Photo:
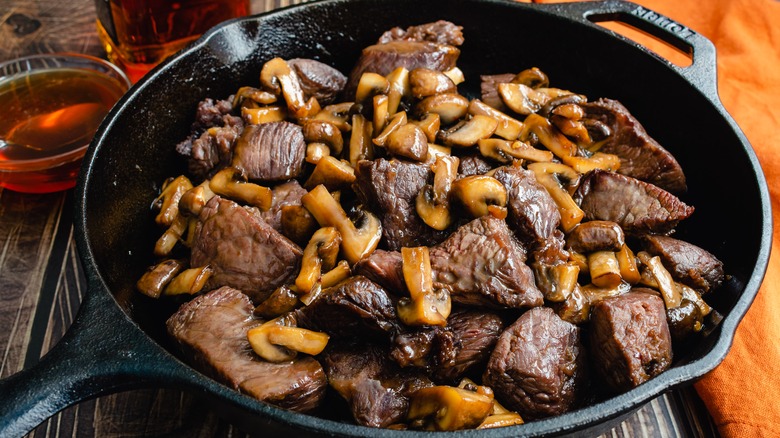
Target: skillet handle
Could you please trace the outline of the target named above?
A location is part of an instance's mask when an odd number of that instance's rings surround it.
[[[105,290],[95,290],[91,281],[89,290],[72,325],[61,340],[36,365],[0,381],[0,437],[21,437],[38,425],[64,408],[96,396],[144,386],[161,385],[170,386],[175,377],[170,374],[177,368],[176,361],[166,355],[129,320]]]
[[[544,4],[535,5],[550,8],[556,14],[596,27],[606,32],[612,32],[594,23],[609,21],[615,21],[632,26],[688,54],[692,61],[690,66],[682,67],[672,63],[639,45],[644,50],[663,60],[671,68],[684,77],[712,101],[718,103],[719,99],[717,94],[716,51],[711,41],[687,27],[671,19],[644,7],[628,1],[614,0],[605,1]]]

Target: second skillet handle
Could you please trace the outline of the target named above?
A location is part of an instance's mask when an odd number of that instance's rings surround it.
[[[692,64],[686,67],[681,67],[665,60],[668,66],[683,76],[713,102],[719,102],[717,91],[716,60],[716,50],[711,41],[687,27],[671,19],[644,7],[628,1],[614,0],[545,4],[536,5],[550,9],[557,14],[593,26],[598,22],[613,21],[630,25],[688,54],[691,58]]]
[[[91,285],[75,321],[62,339],[36,365],[0,381],[0,437],[21,437],[41,423],[64,408],[99,395],[145,386],[171,384],[171,370],[176,368],[175,361],[167,357],[133,325],[107,292],[97,290]]]

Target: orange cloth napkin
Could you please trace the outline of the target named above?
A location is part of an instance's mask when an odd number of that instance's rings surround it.
[[[744,132],[755,150],[767,178],[771,196],[775,229],[773,236],[773,252],[765,279],[757,297],[738,329],[732,348],[722,364],[696,383],[695,387],[711,413],[722,435],[726,437],[759,437],[780,436],[780,317],[780,226],[780,111],[775,109],[780,103],[780,0],[634,0],[634,2],[677,21],[711,40],[717,48],[719,94],[724,105]],[[658,45],[644,38],[641,42],[663,54]],[[538,4],[557,0],[536,0]]]

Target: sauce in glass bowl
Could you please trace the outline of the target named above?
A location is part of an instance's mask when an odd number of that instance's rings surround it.
[[[113,105],[131,85],[126,76],[110,63],[97,58],[74,54],[53,54],[27,57],[0,64],[0,108],[3,108],[4,117],[0,118],[0,186],[20,192],[42,193],[67,189],[74,186],[83,155],[98,127]]]

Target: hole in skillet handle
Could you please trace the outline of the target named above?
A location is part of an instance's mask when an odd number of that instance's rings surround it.
[[[556,4],[557,8],[570,17],[611,32],[620,38],[628,41],[661,60],[684,77],[690,83],[708,97],[714,103],[720,107],[720,101],[717,94],[716,64],[716,53],[714,45],[707,39],[686,26],[661,14],[631,2],[615,0],[606,1]]]

